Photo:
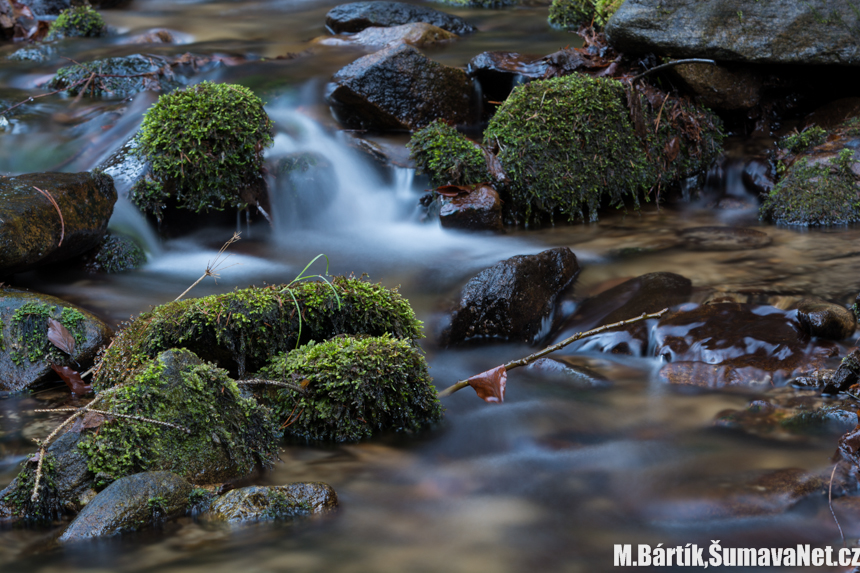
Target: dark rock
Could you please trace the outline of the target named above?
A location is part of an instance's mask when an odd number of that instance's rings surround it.
[[[688,301],[692,291],[691,280],[673,273],[659,272],[646,274],[620,284],[582,302],[577,311],[565,324],[557,339],[563,339],[575,333],[633,318],[645,313],[653,313]],[[570,349],[591,350],[622,354],[643,355],[648,346],[648,325],[644,322],[639,322],[620,329],[616,329],[588,337],[571,345]]]
[[[50,366],[52,362],[82,372],[93,362],[99,349],[108,343],[112,335],[111,329],[99,319],[90,313],[54,297],[7,287],[0,287],[0,389],[16,391],[27,389],[40,382],[56,377]],[[74,354],[70,356],[49,342],[47,338],[49,317],[59,321],[75,338]]]
[[[186,480],[171,472],[146,472],[124,477],[114,482],[90,501],[69,525],[58,540],[62,543],[75,542],[127,532],[135,531],[184,512],[193,488]]]
[[[100,164],[95,169],[101,171],[112,177],[119,197],[127,198],[132,187],[144,177],[147,169],[147,162],[134,152],[137,143],[132,137]]]
[[[517,86],[532,80],[543,78],[547,68],[547,62],[541,57],[508,52],[483,52],[471,60],[467,67],[467,73],[479,82],[485,101],[504,101],[513,90]]]
[[[618,50],[630,54],[653,52],[675,58],[699,57],[727,61],[740,61],[754,63],[860,65],[860,47],[855,40],[860,19],[850,3],[839,0],[822,0],[814,4],[792,0],[775,0],[767,2],[749,2],[745,0],[627,0],[608,22],[605,31],[610,44]]]
[[[109,175],[97,173],[36,173],[0,179],[0,276],[21,272],[49,263],[70,259],[97,246],[104,235],[117,198],[116,191]],[[49,200],[35,189],[37,187],[48,192],[57,203],[62,214],[63,226],[57,211]]]
[[[60,14],[64,10],[68,9],[72,6],[72,2],[69,0],[28,0],[23,3],[28,6],[35,17],[46,16],[55,16]]]
[[[283,486],[252,486],[233,490],[215,499],[208,510],[202,517],[207,520],[234,522],[279,519],[287,519],[331,512],[337,508],[338,502],[336,492],[327,484],[318,482],[291,483]]]
[[[102,273],[112,274],[138,268],[146,262],[146,254],[130,236],[108,232],[105,236],[101,244],[97,247],[83,256],[82,261],[87,272],[95,274]]]
[[[840,305],[818,299],[804,298],[794,304],[789,308],[797,310],[798,320],[812,336],[834,340],[842,340],[852,335],[856,328],[856,319],[853,312]]]
[[[580,269],[574,253],[567,247],[545,250],[537,255],[521,255],[502,261],[480,273],[469,281],[462,290],[458,307],[453,313],[451,323],[441,335],[441,342],[447,345],[456,344],[470,338],[487,337],[534,342],[544,335],[552,322],[556,303],[560,295],[572,285]]]
[[[809,114],[804,120],[804,127],[817,126],[826,130],[834,129],[847,120],[860,115],[860,97],[845,97],[828,103]]]
[[[837,391],[846,391],[860,380],[860,349],[855,349],[843,359],[839,367],[830,379],[830,383],[835,387]]]
[[[416,130],[439,118],[455,123],[465,123],[469,118],[472,86],[464,71],[431,61],[409,45],[399,44],[361,58],[338,71],[333,78],[336,86],[328,99],[340,121],[352,127],[385,130]]]
[[[833,344],[822,342],[811,345],[809,335],[796,318],[796,313],[771,307],[732,303],[717,303],[704,305],[687,305],[662,317],[653,333],[654,354],[669,363],[660,370],[660,377],[669,383],[710,387],[745,385],[771,385],[783,382],[803,371],[813,370],[821,366],[824,359],[838,352]]]
[[[388,27],[411,23],[423,22],[460,35],[476,31],[473,26],[460,18],[428,7],[396,2],[372,1],[374,2],[357,2],[338,6],[329,11],[326,17],[326,26],[334,33],[351,33],[358,32],[372,26],[381,27]]]
[[[753,229],[737,227],[723,227],[709,226],[707,227],[697,227],[682,229],[678,233],[683,240],[686,247],[693,250],[708,251],[729,251],[753,249],[764,247],[771,243],[771,239],[766,233]]]
[[[389,27],[373,27],[367,28],[353,35],[349,35],[318,38],[316,42],[325,45],[389,46],[404,43],[420,47],[426,47],[456,39],[457,35],[432,25],[424,23],[412,23]]]
[[[456,229],[502,231],[502,202],[496,190],[489,185],[480,185],[471,192],[450,197],[440,196],[440,222],[443,227]]]
[[[694,94],[700,104],[710,108],[725,110],[751,109],[757,105],[761,97],[762,83],[760,75],[748,68],[732,68],[720,65],[696,64],[689,64],[675,67],[674,71]]]
[[[745,163],[742,173],[742,181],[745,187],[751,192],[757,195],[766,195],[771,191],[775,183],[770,167],[766,161],[759,159],[751,159]]]
[[[60,68],[47,86],[51,90],[65,89],[68,95],[77,95],[81,92],[91,95],[110,97],[123,97],[135,94],[145,90],[167,92],[180,85],[175,80],[167,60],[158,56],[134,54],[129,56],[106,58]],[[93,73],[98,75],[89,81]]]

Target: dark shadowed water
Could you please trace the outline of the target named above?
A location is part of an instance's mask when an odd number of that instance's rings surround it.
[[[808,436],[755,438],[713,427],[717,412],[742,408],[757,396],[752,392],[678,391],[658,380],[656,360],[567,352],[567,360],[605,376],[611,383],[595,389],[521,370],[511,372],[505,405],[486,405],[467,389],[445,400],[445,423],[420,437],[387,436],[354,445],[324,447],[285,444],[281,465],[249,481],[266,485],[308,480],[328,482],[339,492],[339,512],[312,522],[227,528],[200,524],[187,517],[154,531],[48,551],[54,530],[0,529],[0,567],[3,571],[256,572],[260,571],[425,572],[602,571],[612,569],[613,543],[707,546],[718,538],[725,547],[782,547],[802,543],[838,545],[841,538],[822,494],[789,509],[737,517],[720,509],[727,490],[769,471],[797,468],[828,477],[839,429]],[[246,65],[218,67],[194,79],[238,82],[254,89],[265,99],[278,136],[266,157],[272,161],[294,151],[317,151],[333,164],[335,200],[298,214],[274,197],[275,231],[236,222],[243,235],[217,284],[209,278],[192,292],[199,296],[254,284],[288,282],[319,252],[329,255],[332,274],[367,273],[373,281],[401,288],[427,326],[426,354],[439,388],[535,350],[524,345],[499,344],[444,351],[433,343],[442,314],[468,276],[502,259],[564,245],[575,251],[583,269],[565,312],[572,312],[583,295],[645,272],[670,271],[692,279],[695,301],[721,291],[763,303],[788,295],[813,295],[844,304],[860,290],[860,229],[802,230],[758,226],[755,210],[714,211],[703,202],[608,216],[596,224],[513,231],[501,236],[463,234],[416,222],[417,201],[426,183],[407,169],[382,169],[349,144],[351,134],[338,133],[323,98],[330,75],[362,54],[362,50],[318,46],[308,41],[325,33],[323,16],[336,2],[288,1],[225,2],[136,0],[125,10],[104,12],[108,22],[122,33],[112,38],[64,43],[61,55],[78,60],[137,51],[122,40],[156,27],[174,30],[185,45],[151,47],[158,53],[215,53],[266,58]],[[210,228],[186,238],[159,243],[126,201],[118,203],[112,225],[148,241],[149,261],[143,269],[118,276],[34,273],[16,277],[18,283],[72,301],[115,323],[176,297],[201,274],[236,227]],[[92,169],[133,133],[154,96],[145,92],[130,101],[69,102],[55,96],[41,99],[0,136],[0,171],[11,174],[43,170]],[[486,49],[548,54],[578,39],[547,27],[545,6],[502,11],[452,10],[476,24],[481,32],[427,52],[433,59],[458,67]],[[62,391],[0,400],[0,486],[13,479],[19,462],[33,450],[32,439],[47,436],[54,421],[30,410],[65,400]],[[681,229],[713,225],[757,227],[773,239],[768,246],[752,250],[704,252],[686,248]],[[59,56],[47,64],[0,64],[0,83],[16,101],[67,61]],[[860,520],[846,512],[839,519],[849,535],[860,534]],[[744,196],[739,182],[727,177],[730,192]],[[404,136],[378,139],[401,147]]]

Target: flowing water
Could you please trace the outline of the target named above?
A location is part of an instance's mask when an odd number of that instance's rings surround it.
[[[277,484],[300,480],[325,481],[339,492],[340,510],[327,518],[298,523],[219,528],[184,518],[160,529],[61,549],[49,549],[54,530],[0,529],[0,566],[5,571],[338,571],[342,572],[459,571],[600,571],[612,568],[614,543],[706,546],[718,538],[724,547],[781,547],[804,543],[837,545],[841,539],[823,494],[787,510],[740,517],[718,510],[724,492],[767,471],[795,468],[828,475],[838,431],[786,439],[755,438],[714,428],[714,415],[728,408],[742,408],[757,395],[750,391],[678,391],[659,381],[657,360],[563,351],[567,362],[593,370],[610,381],[594,389],[523,370],[511,372],[505,405],[486,405],[467,389],[447,399],[445,423],[421,436],[386,436],[358,444],[326,447],[287,443],[275,469],[253,477],[248,483]],[[217,53],[258,58],[250,64],[215,67],[193,79],[239,82],[262,94],[275,124],[275,143],[266,156],[272,162],[294,151],[315,152],[331,163],[331,203],[305,205],[303,212],[276,196],[273,203],[274,230],[237,221],[242,234],[217,282],[209,278],[192,291],[197,297],[254,284],[288,282],[319,252],[329,256],[332,274],[368,274],[371,280],[399,287],[425,322],[428,337],[422,344],[439,388],[535,350],[520,344],[494,344],[446,350],[434,343],[445,309],[468,277],[503,258],[569,245],[584,268],[562,312],[572,313],[582,298],[624,278],[657,271],[672,271],[693,280],[695,301],[719,292],[767,303],[787,295],[812,295],[846,304],[858,291],[860,229],[803,230],[759,226],[754,209],[711,210],[708,199],[659,210],[650,205],[640,214],[608,214],[597,224],[510,231],[502,236],[460,233],[417,221],[417,201],[427,183],[407,168],[382,168],[351,145],[352,134],[338,132],[323,98],[330,75],[365,52],[308,43],[324,33],[324,15],[336,3],[295,0],[236,2],[134,0],[127,9],[103,12],[121,36],[65,43],[60,54],[77,60],[140,51],[121,40],[156,27],[172,29],[184,45],[146,47],[156,53]],[[118,202],[111,226],[134,234],[147,245],[149,261],[142,269],[113,277],[39,272],[16,276],[16,283],[72,301],[115,323],[174,298],[198,277],[236,227],[212,227],[183,238],[161,242],[125,200]],[[11,174],[53,169],[75,171],[93,168],[133,134],[154,96],[146,92],[129,101],[70,102],[55,96],[39,99],[0,136],[0,171]],[[476,24],[481,32],[427,52],[436,61],[461,67],[484,49],[548,54],[578,39],[546,26],[546,6],[501,11],[453,10]],[[56,420],[32,409],[68,401],[61,390],[0,400],[0,486],[13,479],[19,462],[33,450],[32,439],[46,436]],[[687,249],[678,230],[712,225],[757,227],[771,236],[771,244],[753,251],[705,252]],[[0,64],[1,96],[16,102],[65,62],[58,54],[51,63]],[[727,175],[722,192],[744,198],[742,185]],[[848,533],[857,536],[859,520],[842,511],[841,520]],[[405,135],[375,138],[394,148],[404,145]]]

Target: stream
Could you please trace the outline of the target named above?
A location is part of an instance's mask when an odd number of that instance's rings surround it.
[[[716,391],[669,387],[657,377],[660,360],[561,350],[566,362],[595,371],[609,382],[593,389],[522,368],[510,374],[504,405],[485,404],[467,389],[445,399],[446,415],[442,425],[419,436],[384,436],[357,444],[328,446],[287,443],[275,468],[247,479],[247,483],[273,485],[296,481],[326,481],[337,491],[341,509],[318,520],[228,527],[200,523],[187,516],[159,529],[55,549],[53,530],[0,527],[0,567],[3,571],[254,572],[262,571],[429,572],[602,571],[612,569],[614,544],[710,545],[713,539],[728,547],[840,546],[841,538],[825,496],[813,496],[786,510],[737,515],[722,510],[725,490],[768,472],[793,468],[827,476],[842,426],[804,435],[756,437],[714,426],[715,415],[727,409],[742,409],[759,395],[753,390]],[[510,230],[503,235],[469,234],[418,221],[418,200],[430,183],[407,168],[382,167],[349,143],[355,134],[340,132],[323,98],[332,73],[365,53],[361,49],[310,44],[325,33],[325,13],[339,2],[306,0],[210,1],[135,0],[124,9],[101,11],[117,36],[65,42],[48,63],[0,62],[0,97],[21,100],[70,58],[79,61],[138,52],[243,55],[257,60],[243,65],[216,67],[192,79],[245,84],[261,96],[275,125],[275,144],[265,154],[270,161],[296,151],[316,151],[333,165],[334,201],[296,213],[273,197],[274,229],[237,220],[235,225],[210,227],[181,238],[161,240],[125,199],[117,203],[110,227],[131,233],[147,246],[148,262],[143,268],[114,276],[38,271],[15,276],[15,285],[57,296],[90,310],[113,325],[176,297],[196,280],[236,229],[242,233],[216,280],[207,277],[191,294],[202,296],[257,284],[289,282],[320,252],[328,256],[331,274],[367,274],[372,281],[399,288],[425,324],[427,338],[421,343],[439,389],[535,350],[527,345],[498,343],[443,349],[435,341],[446,310],[468,278],[504,258],[568,245],[584,269],[561,308],[571,315],[582,299],[624,279],[659,271],[675,272],[692,280],[696,303],[716,293],[732,293],[754,303],[773,303],[782,295],[807,295],[849,305],[858,292],[860,228],[794,229],[760,224],[755,209],[709,209],[708,192],[751,198],[729,167],[718,191],[705,189],[702,201],[603,214],[599,223]],[[91,170],[132,136],[156,96],[147,91],[128,101],[43,98],[0,135],[0,173]],[[438,62],[461,67],[485,49],[544,55],[580,42],[577,36],[549,28],[546,5],[504,10],[474,10],[432,5],[472,21],[480,32],[424,52]],[[60,418],[32,410],[73,403],[66,390],[58,389],[0,399],[0,488],[12,480],[37,439],[46,436]],[[679,230],[704,226],[743,226],[766,232],[772,243],[751,251],[701,251],[688,248]],[[155,28],[168,28],[182,45],[127,45],[123,39]],[[860,515],[836,507],[846,538],[860,534]],[[732,139],[727,152],[741,157],[772,142]],[[401,150],[408,136],[394,133],[373,140]],[[11,45],[0,48],[0,56],[18,49]],[[843,340],[841,352],[858,342]]]

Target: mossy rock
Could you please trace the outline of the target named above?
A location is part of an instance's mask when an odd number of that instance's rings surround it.
[[[302,385],[303,390],[289,389],[268,390],[263,400],[270,404],[290,435],[310,440],[322,440],[338,442],[355,441],[383,431],[414,432],[428,427],[442,418],[442,409],[422,354],[407,341],[389,337],[345,337],[334,338],[319,344],[313,342],[277,357],[260,373],[260,377]]]
[[[242,393],[226,371],[203,361],[187,349],[172,349],[140,364],[121,386],[104,391],[98,408],[109,412],[151,419],[180,426],[184,429],[116,417],[87,435],[78,447],[88,458],[88,465],[100,487],[121,477],[145,471],[171,471],[197,484],[217,483],[248,475],[259,464],[266,466],[276,460],[281,434],[275,425],[268,410]]]
[[[597,27],[602,28],[619,7],[623,4],[624,0],[553,0],[549,10],[548,20],[551,25],[561,28],[575,30],[583,26],[593,25]]]
[[[136,55],[105,58],[60,68],[47,86],[51,90],[65,89],[68,96],[76,96],[82,92],[86,95],[106,97],[126,97],[146,90],[168,92],[179,85],[175,80],[165,78],[163,68],[167,62],[163,57]]]
[[[570,220],[581,219],[597,220],[600,205],[623,206],[626,198],[638,209],[640,194],[704,172],[721,150],[722,134],[720,120],[710,112],[679,99],[649,98],[637,91],[643,118],[642,134],[638,135],[627,104],[627,92],[621,82],[579,74],[531,82],[515,89],[493,117],[484,135],[484,144],[499,147],[498,159],[510,180],[508,206],[514,218],[526,222],[563,216]],[[661,118],[656,134],[653,128],[659,114]],[[648,102],[659,100],[655,106]]]
[[[436,120],[426,127],[414,133],[407,146],[410,150],[410,156],[415,162],[418,173],[426,173],[430,178],[431,183],[436,186],[449,185],[461,185],[490,180],[486,159],[481,146],[462,135],[453,127],[441,120]]]
[[[169,348],[184,347],[241,377],[260,369],[274,356],[312,340],[323,340],[339,334],[368,334],[378,336],[387,333],[412,343],[423,336],[421,322],[417,320],[408,302],[393,289],[352,278],[334,277],[331,285],[321,282],[302,282],[287,288],[283,285],[244,289],[225,294],[168,303],[138,317],[121,332],[107,351],[94,380],[95,388],[106,388],[122,382],[127,375],[146,360]]]
[[[98,37],[104,35],[107,29],[105,22],[101,15],[89,5],[74,6],[61,12],[52,25],[46,40],[55,40],[68,37]]]
[[[171,206],[201,212],[230,208],[243,209],[249,205],[255,206],[266,201],[265,184],[262,175],[263,149],[272,143],[272,123],[262,106],[263,102],[247,88],[237,85],[205,82],[161,96],[145,115],[134,152],[150,163],[150,172],[132,188],[131,199],[138,207],[160,219],[165,208]]]
[[[51,453],[47,453],[42,465],[42,474],[38,499],[34,501],[32,497],[35,481],[37,461],[33,459],[26,461],[22,470],[9,486],[0,493],[0,521],[7,519],[20,520],[26,523],[46,525],[51,523],[60,518],[63,512],[60,493],[57,486],[57,461]]]
[[[126,235],[109,232],[105,236],[101,244],[93,250],[83,256],[84,266],[87,272],[95,274],[102,273],[113,274],[138,268],[146,262],[146,255],[139,245],[130,237]]]

